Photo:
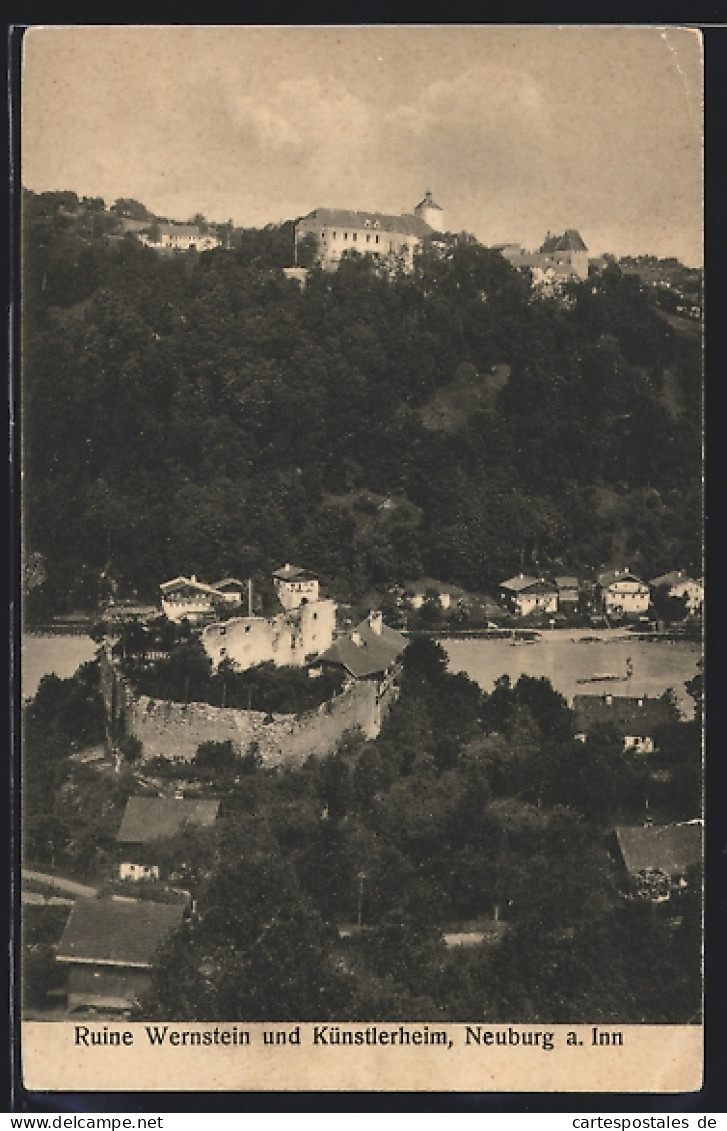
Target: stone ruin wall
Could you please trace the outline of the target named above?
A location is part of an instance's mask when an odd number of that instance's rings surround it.
[[[322,757],[333,752],[344,733],[358,726],[368,739],[378,734],[380,711],[387,708],[393,696],[389,693],[382,704],[377,704],[376,684],[363,681],[355,684],[315,710],[302,715],[274,715],[273,721],[265,722],[269,716],[262,712],[216,707],[201,703],[185,704],[135,695],[113,665],[102,664],[102,687],[108,715],[142,743],[142,759],[146,761],[158,757],[191,761],[200,743],[231,741],[240,754],[244,754],[254,742],[265,766],[302,764],[310,754]]]

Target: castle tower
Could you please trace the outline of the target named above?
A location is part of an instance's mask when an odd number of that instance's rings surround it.
[[[414,208],[414,214],[425,222],[436,232],[442,232],[445,230],[444,221],[444,210],[433,199],[431,192],[427,191],[423,200]]]

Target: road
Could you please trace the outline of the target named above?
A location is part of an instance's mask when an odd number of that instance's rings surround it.
[[[97,896],[98,892],[96,888],[46,873],[23,869],[21,873],[21,886],[23,880],[30,880],[44,884],[77,897],[93,898]]]

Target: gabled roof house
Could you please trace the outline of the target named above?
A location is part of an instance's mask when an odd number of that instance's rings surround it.
[[[216,799],[171,798],[132,796],[128,800],[116,838],[120,845],[123,858],[119,867],[119,878],[133,881],[153,879],[159,879],[160,871],[154,848],[155,842],[174,836],[188,828],[209,828],[213,826],[219,813],[220,801]]]
[[[78,899],[74,905],[56,952],[56,960],[69,968],[68,1003],[70,1009],[87,1006],[111,1010],[130,1009],[149,986],[154,957],[166,939],[182,922],[184,910],[179,904],[161,904],[148,901],[129,901]]]

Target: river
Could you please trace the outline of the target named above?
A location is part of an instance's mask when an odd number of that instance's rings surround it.
[[[623,630],[589,630],[557,629],[543,631],[536,644],[513,644],[508,639],[444,639],[440,641],[448,654],[450,671],[463,671],[487,691],[491,691],[496,679],[506,673],[514,683],[521,674],[547,677],[570,703],[575,694],[611,692],[618,695],[659,695],[668,688],[673,688],[684,717],[691,717],[694,706],[683,685],[697,672],[702,650],[697,643],[686,641],[641,641],[624,637]],[[28,635],[22,637],[22,690],[24,699],[33,696],[43,675],[53,672],[62,678],[71,677],[80,665],[94,658],[97,646],[90,637],[81,635]],[[625,674],[629,657],[633,668],[632,677],[619,681],[579,683],[579,679],[598,673]]]
[[[544,631],[534,644],[514,644],[504,639],[440,639],[448,655],[450,671],[463,671],[486,691],[491,691],[496,679],[506,673],[514,683],[522,673],[534,677],[546,676],[570,704],[575,694],[601,694],[607,691],[615,695],[657,696],[672,687],[685,719],[693,716],[693,703],[683,684],[697,673],[702,651],[700,644],[688,641],[650,641],[627,638],[622,630],[588,630],[557,629]],[[615,673],[625,677],[618,681],[582,683],[578,681],[597,673]],[[626,679],[627,661],[630,657],[633,674]]]
[[[66,635],[32,634],[23,634],[21,641],[21,685],[23,699],[32,698],[35,694],[41,679],[44,675],[53,673],[62,678],[68,678],[73,675],[79,666],[95,658],[97,644],[87,635]]]

